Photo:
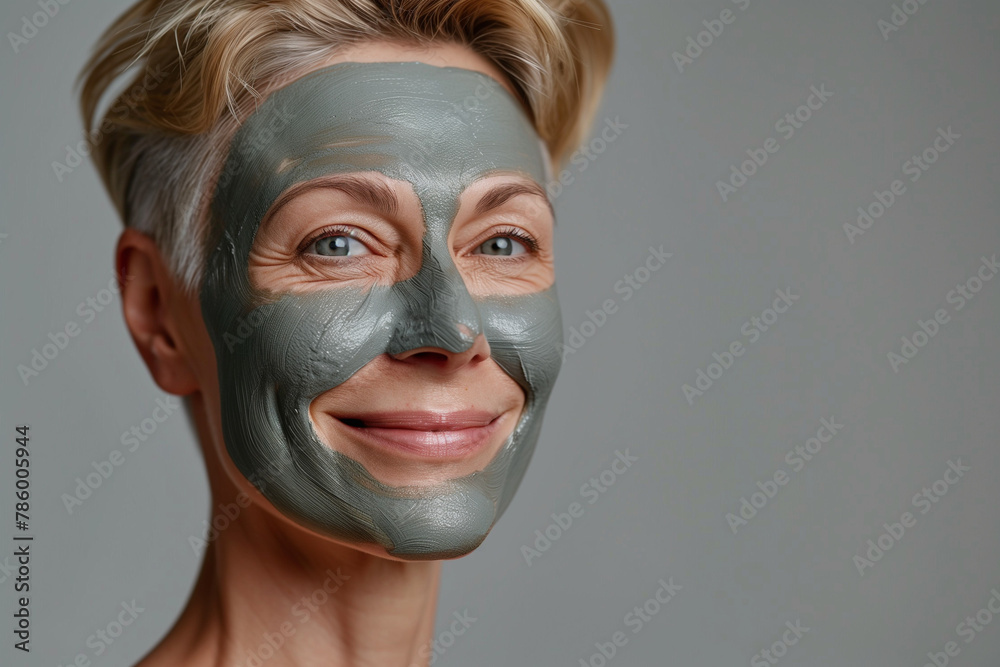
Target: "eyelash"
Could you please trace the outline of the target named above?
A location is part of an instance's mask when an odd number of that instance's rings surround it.
[[[316,242],[323,238],[330,236],[347,236],[358,240],[364,242],[364,239],[350,228],[342,225],[331,225],[321,229],[301,243],[297,251],[299,255],[304,255],[306,250]]]
[[[342,235],[351,237],[363,242],[363,239],[350,228],[342,225],[332,225],[323,228],[302,242],[296,252],[301,255],[316,242],[325,237]],[[517,227],[508,226],[499,228],[488,238],[482,240],[475,248],[492,239],[499,237],[509,237],[517,239],[525,245],[530,254],[538,253],[539,243],[530,235]]]
[[[533,237],[517,227],[502,227],[494,232],[489,238],[484,239],[475,247],[477,248],[489,240],[499,237],[512,237],[522,242],[527,248],[529,253],[533,254],[537,253],[539,244]]]

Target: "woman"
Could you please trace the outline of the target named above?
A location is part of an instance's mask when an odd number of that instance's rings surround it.
[[[553,215],[545,186],[584,134],[596,108],[611,59],[610,17],[600,0],[381,1],[333,0],[147,2],[137,3],[112,26],[83,72],[82,104],[86,126],[92,128],[100,96],[133,66],[144,85],[92,132],[93,157],[126,226],[115,251],[126,324],[157,385],[185,398],[204,451],[214,508],[199,580],[179,621],[140,665],[426,665],[430,652],[441,560],[467,554],[479,545],[511,500],[531,455],[561,359],[562,332],[553,272]]]

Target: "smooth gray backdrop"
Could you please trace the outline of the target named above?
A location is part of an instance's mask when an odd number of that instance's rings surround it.
[[[983,0],[916,0],[892,1],[682,0],[668,3],[612,0],[619,47],[607,94],[592,137],[606,136],[567,168],[570,182],[560,194],[557,269],[568,343],[575,345],[555,389],[538,449],[518,496],[480,550],[445,566],[437,632],[448,646],[436,665],[721,665],[768,664],[761,650],[783,665],[923,665],[954,640],[954,666],[993,667],[1000,663],[1000,623],[987,608],[994,590],[1000,591],[1000,280],[977,282],[977,270],[1000,252],[998,96],[1000,5]],[[100,666],[131,665],[168,630],[187,597],[200,563],[187,538],[201,535],[209,512],[206,479],[186,416],[171,415],[71,514],[62,500],[121,444],[122,433],[150,418],[162,393],[154,386],[123,326],[117,296],[100,313],[85,300],[107,300],[118,222],[89,162],[57,175],[53,168],[83,136],[71,83],[99,32],[128,5],[122,0],[70,0],[16,51],[10,40],[40,8],[33,0],[5,0],[1,9],[2,208],[0,220],[0,608],[0,664],[44,667],[67,664],[80,652]],[[31,425],[32,652],[13,649],[14,426]],[[72,321],[81,332],[26,384],[17,371]],[[91,636],[134,600],[144,611],[102,655]],[[612,466],[617,450],[639,459],[599,492],[580,488]],[[808,461],[793,452],[814,437],[824,418],[844,426]],[[860,234],[844,231],[861,206],[879,213],[877,194],[891,205]],[[477,620],[454,644],[445,633],[454,613],[466,611]],[[627,641],[610,660],[593,655],[620,630]],[[576,501],[584,510],[566,530],[549,526]],[[658,271],[639,269],[659,246],[672,255]],[[797,297],[783,314],[768,313],[778,289]],[[859,561],[880,538],[889,549],[869,567]],[[914,182],[912,158],[925,153],[936,160]],[[676,587],[667,604],[652,603],[662,580]],[[888,353],[903,354],[903,335],[917,344],[894,370]],[[700,371],[712,384],[689,401],[682,385],[697,387]],[[626,301],[625,274],[647,280]],[[903,517],[913,517],[898,540],[885,531]],[[935,336],[914,337],[941,310]],[[717,183],[731,178],[742,186],[722,198]],[[831,94],[807,108],[811,86]],[[959,284],[972,296],[959,310]],[[644,604],[647,621],[627,615]]]

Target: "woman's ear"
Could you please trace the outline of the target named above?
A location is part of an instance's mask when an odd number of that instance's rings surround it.
[[[120,237],[117,245],[115,263],[120,285],[124,319],[136,346],[157,385],[166,392],[177,395],[188,395],[201,389],[198,378],[193,369],[197,367],[197,360],[193,359],[184,334],[192,334],[191,311],[197,311],[197,302],[186,295],[173,278],[168,266],[152,238],[134,229],[126,229]]]

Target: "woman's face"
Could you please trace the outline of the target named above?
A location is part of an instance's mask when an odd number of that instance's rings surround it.
[[[324,444],[362,464],[378,481],[391,486],[428,485],[471,474],[486,467],[512,432],[525,404],[525,391],[492,359],[489,341],[479,332],[471,346],[459,352],[427,344],[374,358],[342,383],[321,393],[309,405],[312,423]],[[411,183],[370,172],[350,174],[347,179],[318,179],[293,190],[284,202],[279,202],[260,225],[247,262],[251,285],[271,293],[304,293],[349,287],[366,290],[375,285],[390,285],[415,277],[421,265],[424,224],[421,203]],[[447,249],[471,298],[542,292],[553,284],[553,218],[543,190],[532,179],[512,173],[480,178],[460,194],[458,211],[447,237]]]
[[[553,216],[544,188],[548,159],[534,130],[489,63],[461,47],[442,46],[418,52],[389,45],[367,45],[341,54],[336,62],[279,89],[247,119],[234,138],[211,207],[216,244],[208,260],[200,305],[218,364],[218,399],[209,406],[234,466],[287,518],[338,541],[380,546],[397,558],[426,559],[458,556],[478,546],[506,506],[524,473],[540,429],[542,412],[559,369],[562,334],[553,270]]]

